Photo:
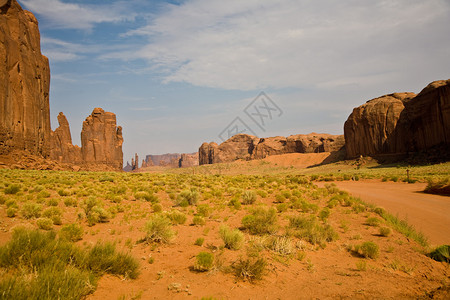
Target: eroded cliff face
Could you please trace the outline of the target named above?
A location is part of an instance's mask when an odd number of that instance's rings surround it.
[[[441,144],[446,145],[450,144],[450,79],[431,83],[417,95],[410,93],[397,93],[374,99],[354,109],[344,125],[344,131],[347,153],[347,157],[352,158],[360,156],[374,156],[386,154],[402,154],[424,150]]]
[[[57,117],[58,119],[59,127],[51,132],[51,144],[50,157],[51,159],[62,163],[81,164],[83,163],[81,153],[81,148],[77,146],[72,144],[72,140],[71,136],[70,127],[66,117],[61,111]]]
[[[239,134],[232,137],[228,140],[219,145],[215,143],[203,143],[199,150],[199,165],[208,164],[231,162],[241,159],[242,160],[262,159],[268,156],[292,153],[316,153],[341,151],[344,147],[344,137],[341,135],[335,135],[311,133],[307,135],[294,135],[287,137],[281,137],[281,136],[265,138],[259,138],[254,136],[243,134]]]
[[[40,53],[40,36],[37,20],[31,12],[24,11],[15,0],[2,0],[0,4],[0,138],[0,154],[7,154],[15,150],[22,151],[35,155],[46,157],[50,156],[50,135],[51,130],[50,123],[49,100],[50,73],[48,59]]]
[[[123,164],[123,157],[122,146],[123,142],[122,131],[122,127],[116,125],[116,115],[110,112],[106,112],[101,108],[95,108],[90,116],[89,115],[83,123],[81,135],[81,141],[82,145],[81,150],[82,158],[84,163],[90,165],[104,165],[109,166],[116,170],[122,170]]]

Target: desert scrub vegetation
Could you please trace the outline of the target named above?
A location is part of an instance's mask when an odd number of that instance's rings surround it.
[[[214,264],[214,256],[212,253],[206,252],[200,252],[196,257],[196,261],[193,268],[194,270],[199,272],[203,272],[211,270]]]
[[[247,230],[252,234],[260,235],[263,234],[272,234],[276,232],[278,228],[277,223],[277,211],[273,208],[266,208],[258,207],[251,210],[251,213],[243,217],[242,222],[242,227]]]
[[[221,225],[219,229],[219,234],[223,241],[226,249],[227,248],[233,250],[239,250],[242,246],[244,242],[244,234],[238,229],[231,229],[226,225]]]
[[[291,216],[289,219],[289,230],[288,232],[298,238],[305,240],[310,243],[315,245],[317,244],[325,248],[326,242],[331,242],[338,239],[338,235],[332,227],[328,224],[321,225],[317,218],[315,215],[300,215],[298,216]]]
[[[365,242],[361,243],[363,244],[355,245],[354,249],[356,253],[366,258],[376,259],[379,255],[379,247],[376,243],[369,241]]]
[[[266,269],[267,265],[267,261],[263,258],[253,259],[248,258],[246,259],[241,258],[232,264],[232,268],[234,271],[235,276],[239,278],[245,280],[249,280],[247,281],[252,282],[255,280],[260,280],[267,271]]]
[[[437,261],[450,263],[450,245],[442,245],[437,247],[428,254],[429,257]]]
[[[245,191],[242,195],[242,204],[247,205],[254,204],[256,202],[257,196],[255,192],[253,191]]]
[[[137,277],[139,272],[139,262],[128,254],[117,252],[114,245],[109,243],[95,245],[91,248],[81,248],[66,240],[59,239],[54,231],[44,232],[19,227],[13,231],[12,240],[0,248],[0,266],[8,271],[0,280],[1,299],[80,299],[95,291],[98,279],[105,273],[122,276],[133,279]]]
[[[426,193],[444,195],[450,196],[450,177],[445,177],[447,178],[440,179],[438,180],[434,179],[429,179],[426,187],[424,191]]]
[[[191,190],[183,190],[178,196],[176,200],[176,203],[177,205],[182,207],[186,207],[190,205],[197,205],[199,199],[199,195],[197,191],[193,189],[189,189]]]
[[[152,215],[145,225],[144,230],[146,234],[142,241],[148,242],[165,243],[169,243],[175,236],[175,232],[173,231],[171,222],[169,218],[164,215],[160,214]]]

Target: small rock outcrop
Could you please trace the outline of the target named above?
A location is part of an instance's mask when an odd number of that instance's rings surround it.
[[[95,108],[90,116],[89,115],[83,123],[81,135],[81,150],[83,162],[86,164],[94,166],[98,165],[99,166],[103,165],[108,166],[115,170],[122,170],[123,166],[123,158],[122,145],[123,143],[122,130],[121,126],[116,126],[116,115],[110,112],[106,112],[100,108]]]
[[[281,136],[265,138],[258,138],[254,136],[243,134],[239,134],[232,137],[228,140],[219,145],[215,143],[203,143],[199,150],[199,165],[230,162],[237,160],[245,160],[262,159],[268,156],[292,153],[311,153],[332,152],[339,151],[344,148],[344,137],[341,135],[333,135],[312,133],[308,135],[294,135],[287,137],[281,137]]]
[[[16,0],[1,0],[0,5],[0,141],[0,154],[5,155],[13,151],[24,151],[32,155],[37,155],[47,158],[50,154],[50,136],[51,132],[50,121],[49,98],[50,72],[48,59],[41,54],[40,43],[40,36],[37,20],[31,12],[23,10]]]
[[[78,146],[72,144],[72,140],[71,136],[70,127],[66,117],[61,111],[57,117],[58,119],[59,127],[51,132],[51,144],[50,159],[63,163],[82,164],[81,148]]]
[[[417,95],[413,93],[396,93],[380,97],[369,101],[353,110],[344,125],[344,132],[346,145],[347,157],[352,158],[362,156],[373,156],[391,154],[403,154],[425,150],[435,146],[450,144],[450,80],[442,80],[431,83]]]

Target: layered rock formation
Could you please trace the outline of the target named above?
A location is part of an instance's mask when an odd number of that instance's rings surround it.
[[[308,135],[294,135],[287,137],[282,137],[258,138],[254,136],[243,134],[236,135],[219,145],[215,143],[203,143],[199,150],[199,165],[209,164],[231,162],[239,159],[244,160],[261,159],[273,155],[277,155],[291,153],[315,153],[340,151],[344,146],[344,137],[341,135],[334,135],[312,133]]]
[[[181,158],[179,160],[179,166],[180,168],[198,166],[199,164],[199,157],[198,152],[194,153],[190,153],[190,154],[185,153],[181,154]]]
[[[81,135],[81,148],[72,144],[72,141],[69,124],[64,114],[61,111],[58,116],[59,127],[53,132],[51,132],[51,145],[50,158],[61,163],[66,163],[81,166],[86,170],[122,170],[123,164],[123,160],[122,145],[123,141],[122,134],[122,128],[116,125],[116,115],[110,112],[106,112],[100,108],[95,108],[90,116],[89,115],[83,123]]]
[[[374,156],[388,154],[402,154],[424,150],[440,145],[450,145],[450,79],[431,83],[417,95],[410,93],[395,93],[371,100],[361,106],[355,108],[345,123],[344,127],[347,155],[350,159],[359,156]]]
[[[50,153],[50,131],[49,94],[50,76],[49,63],[47,58],[41,54],[40,45],[40,37],[37,20],[31,12],[24,11],[15,0],[4,1],[0,2],[0,140],[0,154],[7,154],[13,151],[24,151],[31,154],[48,157]]]
[[[51,145],[50,158],[56,161],[63,163],[82,164],[81,148],[78,146],[72,144],[72,140],[71,136],[70,127],[66,117],[61,111],[57,117],[58,119],[59,127],[51,132]]]
[[[103,165],[108,166],[116,170],[122,170],[123,164],[123,157],[122,146],[123,142],[122,131],[122,127],[116,125],[116,115],[110,112],[106,112],[100,108],[95,108],[90,116],[89,115],[83,123],[81,135],[81,150],[83,162],[92,165]]]
[[[157,166],[163,166],[178,167],[179,161],[180,157],[181,159],[181,154],[179,153],[166,153],[168,154],[154,155],[147,155],[145,160],[152,165]]]

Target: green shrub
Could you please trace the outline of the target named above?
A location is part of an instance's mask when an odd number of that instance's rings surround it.
[[[229,204],[227,205],[232,206],[236,209],[238,210],[241,209],[241,205],[242,205],[238,198],[232,198],[229,203]]]
[[[264,258],[260,258],[255,260],[246,259],[246,260],[241,259],[232,265],[234,272],[237,277],[251,282],[255,280],[261,280],[266,271],[267,264]]]
[[[83,231],[82,227],[78,224],[74,223],[70,224],[67,224],[63,226],[59,232],[59,236],[63,239],[70,241],[75,242],[82,239],[83,235]]]
[[[106,273],[122,275],[129,278],[134,279],[139,275],[139,263],[129,254],[121,253],[117,253],[113,243],[106,242],[105,244],[99,243],[95,244],[91,249],[89,249],[82,262],[83,266],[87,269],[99,275]]]
[[[289,208],[289,207],[288,203],[280,203],[276,205],[276,208],[279,213],[282,213],[288,210]]]
[[[63,200],[65,206],[68,207],[76,207],[77,205],[77,199],[69,197],[64,198],[64,202]]]
[[[47,230],[51,230],[53,227],[53,221],[51,219],[44,217],[42,218],[37,219],[36,223],[39,229]]]
[[[364,258],[368,258],[375,259],[379,254],[379,246],[373,242],[367,241],[369,242],[364,242],[364,243],[360,245],[359,250],[362,256],[366,257]]]
[[[159,199],[152,193],[151,193],[144,191],[139,191],[135,193],[134,197],[138,200],[143,200],[154,203],[158,203],[159,201]]]
[[[54,231],[45,232],[17,227],[13,232],[12,239],[6,244],[0,247],[0,267],[7,271],[0,282],[0,291],[2,291],[0,298],[5,299],[82,299],[95,290],[99,276],[105,273],[120,275],[131,278],[136,278],[138,271],[138,261],[128,255],[116,252],[114,245],[110,244],[103,245],[99,244],[88,250],[79,248],[71,242],[57,239]]]
[[[62,223],[61,216],[62,218],[62,212],[60,208],[58,207],[52,207],[45,209],[42,214],[43,217],[46,217],[51,219],[54,225],[61,225]]]
[[[47,205],[50,206],[58,206],[59,202],[58,199],[54,198],[49,199],[47,201]]]
[[[386,237],[388,237],[391,233],[391,229],[387,227],[380,227],[379,230],[380,235]]]
[[[145,241],[150,242],[164,243],[168,243],[175,237],[175,233],[172,229],[171,222],[166,216],[159,214],[153,215],[145,225],[145,231],[146,235],[144,238]]]
[[[265,209],[261,207],[257,208],[252,210],[250,214],[243,217],[242,222],[243,228],[247,229],[252,234],[270,234],[276,232],[277,228],[277,217],[275,208]]]
[[[199,197],[198,192],[192,189],[190,190],[185,190],[181,192],[178,196],[176,201],[179,206],[185,207],[189,205],[197,205],[198,199]]]
[[[330,215],[330,213],[331,213],[329,208],[327,207],[326,207],[322,209],[319,214],[319,218],[324,222],[327,220]]]
[[[200,252],[196,257],[196,262],[194,265],[194,270],[201,272],[204,272],[209,270],[213,267],[214,263],[214,256],[212,253],[206,252]]]
[[[11,184],[5,188],[4,191],[5,194],[16,194],[21,190],[21,186],[18,184]]]
[[[212,208],[207,204],[201,204],[197,205],[197,215],[204,217],[209,217],[211,214]]]
[[[193,220],[193,224],[195,225],[199,225],[202,226],[206,224],[205,219],[203,217],[199,216],[194,216]]]
[[[172,221],[173,224],[183,224],[186,222],[187,218],[187,216],[183,213],[176,210],[174,210],[172,211],[164,214]]]
[[[21,213],[22,215],[25,219],[38,218],[40,217],[42,209],[42,206],[36,203],[30,201],[25,203],[24,203],[21,209]]]
[[[256,202],[257,196],[255,192],[253,191],[245,191],[242,196],[242,204],[246,205],[253,204]]]
[[[60,189],[59,191],[58,189],[58,194],[63,197],[65,196],[69,196],[73,193],[69,190]]]
[[[450,177],[447,177],[443,179],[438,181],[429,180],[427,186],[424,191],[426,193],[445,195],[450,196]]]
[[[374,217],[368,217],[366,221],[366,225],[373,226],[379,226],[381,222],[382,221],[378,218]]]
[[[194,243],[194,245],[198,246],[202,246],[204,242],[204,238],[202,237],[199,238],[198,237]]]
[[[337,239],[338,235],[331,226],[327,224],[321,225],[317,220],[315,216],[294,216],[289,218],[289,227],[295,230],[293,232],[296,237],[297,237],[305,240],[313,244],[318,244],[325,247],[325,243],[333,241]]]
[[[437,261],[450,263],[450,245],[442,245],[436,248],[428,254],[428,256]]]
[[[37,196],[37,199],[41,199],[48,198],[52,195],[48,192],[49,191],[43,190],[39,192]]]
[[[156,203],[152,205],[152,209],[154,213],[157,213],[162,211],[162,205],[158,203]]]
[[[88,215],[87,214],[88,225],[91,226],[95,225],[97,223],[103,223],[108,222],[111,216],[109,212],[103,208],[98,206],[94,206],[90,211]]]
[[[17,210],[17,209],[13,207],[8,207],[6,211],[7,217],[12,218],[16,216]]]
[[[241,248],[244,242],[244,234],[238,229],[231,230],[228,226],[224,225],[221,225],[219,231],[220,236],[224,242],[226,248],[233,250],[237,250]]]

